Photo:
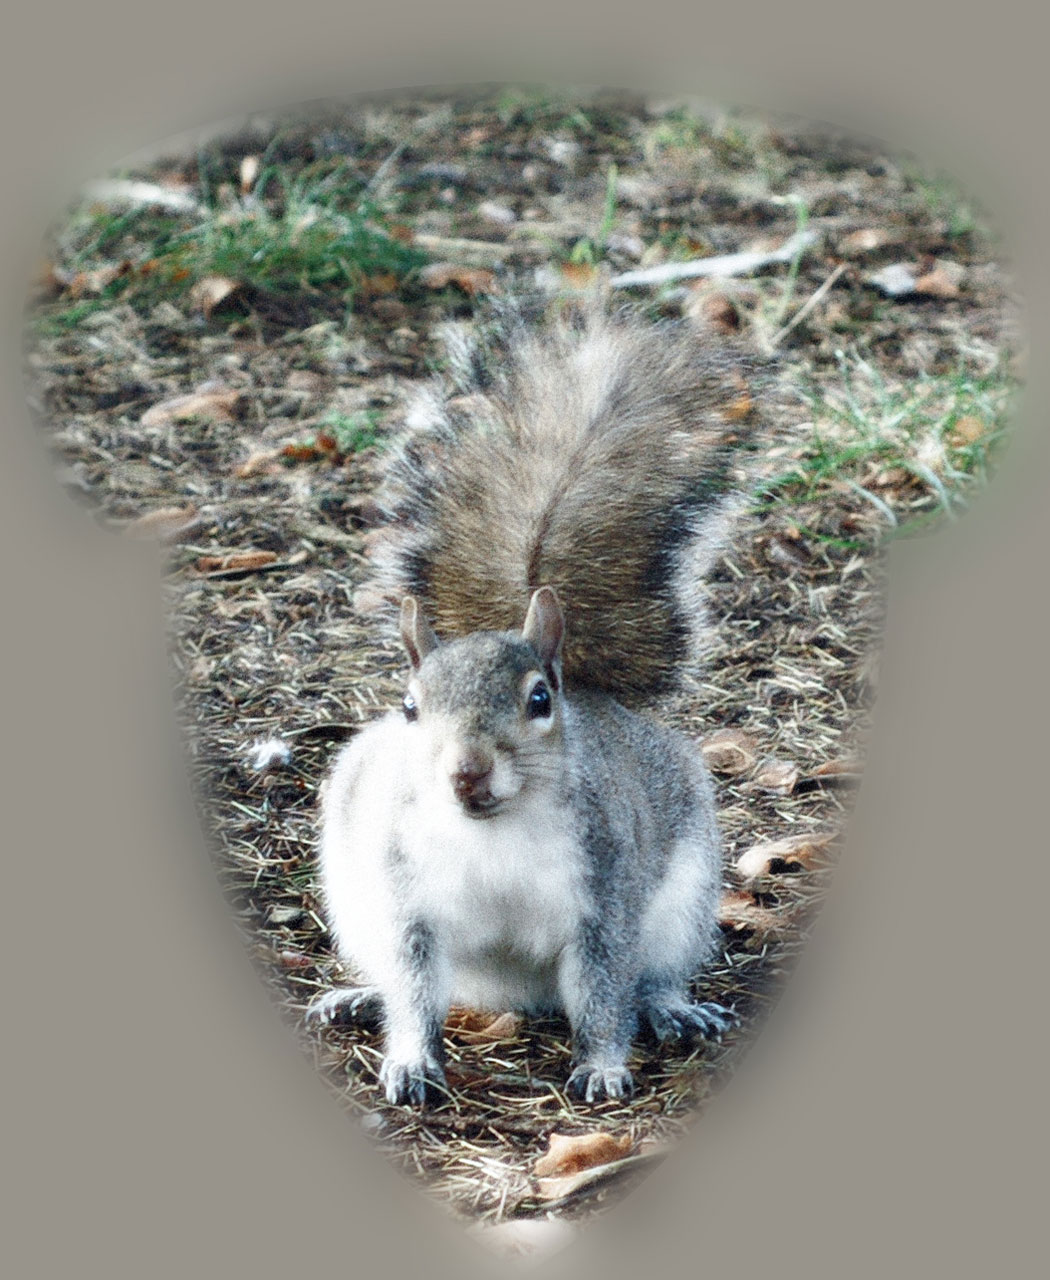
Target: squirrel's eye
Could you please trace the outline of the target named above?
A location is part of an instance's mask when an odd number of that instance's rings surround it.
[[[407,721],[415,721],[418,717],[418,708],[414,698],[411,694],[405,693],[402,704],[405,717]]]
[[[551,715],[551,695],[546,685],[541,681],[534,686],[527,699],[527,715],[529,719],[542,718]]]

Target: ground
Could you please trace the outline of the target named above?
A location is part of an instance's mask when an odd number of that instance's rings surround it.
[[[582,1217],[601,1209],[682,1130],[752,1040],[821,899],[862,756],[864,722],[875,688],[885,540],[949,524],[979,492],[1006,431],[1022,352],[1002,246],[975,205],[928,166],[827,128],[686,102],[520,88],[387,99],[244,123],[205,142],[195,155],[166,154],[94,190],[56,222],[28,319],[27,390],[67,487],[125,533],[168,541],[174,684],[219,879],[281,1009],[344,1105],[388,1154],[466,1221],[493,1225],[525,1217]],[[338,979],[313,865],[316,791],[336,744],[400,697],[403,655],[351,602],[367,571],[377,479],[409,387],[441,367],[440,324],[468,321],[491,292],[568,296],[605,283],[618,298],[750,347],[762,368],[735,408],[763,419],[761,464],[750,477],[751,503],[710,582],[717,633],[706,667],[660,714],[700,741],[717,777],[726,851],[723,954],[697,991],[736,1006],[741,1030],[691,1053],[639,1047],[631,1062],[639,1092],[629,1104],[572,1105],[562,1093],[569,1058],[564,1024],[461,1019],[448,1033],[452,1100],[425,1115],[385,1105],[375,1083],[380,1043],[367,1031],[303,1029],[306,1002]],[[616,277],[641,268],[779,246],[809,232],[811,244],[735,277],[632,285]],[[551,1133],[615,1135],[619,1154],[573,1184],[536,1178]],[[253,744],[279,738],[292,753],[259,769]],[[784,839],[769,857],[745,852]]]

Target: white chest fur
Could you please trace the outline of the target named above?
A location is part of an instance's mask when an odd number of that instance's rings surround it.
[[[542,793],[494,817],[475,821],[450,804],[432,807],[408,838],[406,851],[414,869],[414,894],[420,914],[430,923],[449,966],[453,1000],[497,1009],[548,1002],[552,997],[555,964],[567,943],[576,935],[584,908],[582,855],[570,813]]]

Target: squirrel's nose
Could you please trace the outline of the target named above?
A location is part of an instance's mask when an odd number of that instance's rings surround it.
[[[476,752],[470,752],[463,755],[457,762],[451,777],[452,784],[457,796],[464,798],[476,794],[492,773],[493,763],[491,758]]]

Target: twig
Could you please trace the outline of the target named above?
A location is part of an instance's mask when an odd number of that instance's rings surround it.
[[[669,263],[657,267],[629,272],[613,277],[610,283],[612,287],[627,287],[667,283],[679,279],[714,276],[725,277],[746,274],[769,264],[788,262],[816,243],[820,237],[815,230],[805,230],[795,234],[777,249],[769,251],[745,251],[733,254],[708,257],[685,262]]]
[[[776,348],[787,335],[811,312],[827,293],[844,271],[846,264],[842,263],[838,266],[798,310],[789,322],[778,331],[773,338],[770,345],[771,350]]]

